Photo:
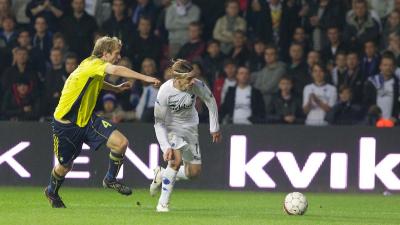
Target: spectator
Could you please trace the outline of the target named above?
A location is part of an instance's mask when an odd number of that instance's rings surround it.
[[[347,55],[347,70],[346,72],[342,84],[339,79],[338,85],[342,85],[343,84],[348,87],[352,90],[352,101],[355,103],[361,103],[362,101],[363,95],[363,91],[364,83],[367,78],[362,72],[360,68],[358,56],[359,55],[355,52],[349,52]]]
[[[188,31],[189,41],[183,45],[177,54],[177,58],[181,58],[190,61],[192,61],[196,59],[200,59],[202,54],[203,54],[206,46],[205,42],[203,41],[201,37],[202,33],[202,26],[203,25],[198,22],[193,22],[189,24]]]
[[[101,38],[107,35],[103,30],[99,29],[95,31],[94,30],[92,41],[92,45],[95,45],[96,41]]]
[[[372,41],[376,42],[378,39],[380,29],[377,21],[373,19],[371,15],[368,11],[367,4],[365,0],[355,0],[355,7],[354,14],[349,17],[344,31],[344,37],[347,43],[351,46],[353,46],[353,50],[358,50],[368,41]]]
[[[39,72],[44,75],[44,74],[46,70],[46,61],[45,57],[40,49],[32,46],[30,34],[27,30],[21,30],[18,35],[16,47],[26,48],[24,49],[28,50],[29,57],[28,66],[28,67],[35,71]],[[14,54],[16,48],[15,47],[12,51],[13,55]]]
[[[50,54],[50,58],[51,66],[48,70],[45,75],[45,88],[43,106],[42,104],[43,112],[43,116],[51,117],[58,103],[61,92],[65,82],[68,77],[63,67],[63,57],[61,49],[52,48]]]
[[[367,41],[364,45],[364,55],[362,59],[361,66],[361,72],[363,76],[363,77],[367,78],[373,76],[379,72],[379,67],[380,57],[377,51],[375,43],[372,41]]]
[[[320,126],[327,125],[327,123],[324,119],[328,111],[333,107],[336,102],[337,96],[336,88],[333,86],[325,82],[325,73],[324,69],[322,65],[318,63],[313,66],[312,69],[313,83],[308,85],[304,88],[303,97],[303,110],[306,115],[306,119],[305,124],[307,125]]]
[[[140,17],[144,16],[148,18],[150,18],[150,20],[152,23],[153,26],[156,19],[157,11],[157,10],[155,6],[151,0],[137,0],[136,5],[135,3],[132,9],[132,16],[131,20],[135,27],[136,26],[139,24]]]
[[[301,45],[303,48],[304,56],[308,55],[308,54],[311,49],[310,42],[303,27],[298,27],[294,29],[293,39],[292,43]]]
[[[22,28],[27,29],[30,23],[30,19],[26,14],[26,7],[30,2],[31,1],[23,0],[12,0],[12,4],[11,4],[12,10],[12,14],[15,15],[16,21],[21,27]],[[9,0],[2,0],[4,1],[8,1],[11,3],[11,1]]]
[[[361,122],[362,116],[362,110],[361,106],[353,103],[352,100],[352,91],[350,87],[342,86],[339,90],[339,102],[334,105],[331,110],[327,112],[325,119],[329,124],[334,125],[352,125],[357,124]]]
[[[346,16],[346,24],[349,21],[352,16],[353,18],[356,10],[357,5],[357,1],[356,0],[352,0],[350,4],[351,4],[351,7],[346,7],[351,9],[347,11]],[[382,28],[382,24],[379,16],[377,12],[369,9],[368,12],[371,16],[378,24],[380,28]],[[363,0],[367,4],[368,4],[367,2]]]
[[[256,40],[253,44],[253,48],[250,54],[249,55],[247,60],[245,64],[248,69],[249,67],[249,69],[251,73],[254,72],[261,70],[265,65],[264,54],[266,46],[266,45],[263,41],[259,40]]]
[[[56,48],[60,50],[62,53],[63,57],[63,61],[65,60],[66,56],[70,53],[69,50],[68,46],[66,45],[65,38],[62,33],[58,32],[54,34],[52,40],[52,48]]]
[[[3,28],[0,32],[0,42],[3,42],[2,46],[3,45],[5,44],[5,47],[10,48],[14,45],[17,38],[17,33],[15,30],[15,22],[14,18],[10,16],[7,16],[3,18],[2,23],[2,28]]]
[[[339,26],[345,23],[344,13],[341,10],[340,6],[332,0],[321,0],[314,4],[310,4],[310,12],[309,10],[310,15],[306,25],[312,37],[313,43],[313,49],[319,51],[325,46],[327,42],[325,34],[326,35],[328,27],[335,26]]]
[[[231,59],[235,60],[236,64],[240,66],[244,66],[249,56],[249,52],[246,45],[246,35],[244,31],[239,30],[234,32],[233,47],[233,48],[228,55],[228,57],[233,58]]]
[[[136,115],[138,119],[142,122],[154,122],[154,107],[157,97],[158,89],[157,89],[153,86],[147,83],[143,82],[142,81],[143,89],[143,90],[138,104],[136,108]],[[156,77],[156,65],[154,61],[154,60],[147,58],[143,60],[142,67],[142,73],[148,76],[151,76]]]
[[[280,56],[284,61],[288,61],[288,51],[293,35],[295,28],[300,25],[299,12],[300,8],[299,1],[287,0],[274,0],[270,1],[256,0],[251,1],[251,6],[247,13],[248,30],[251,38],[259,38],[267,43],[274,43],[279,46],[280,52]]]
[[[384,53],[381,60],[380,67],[380,73],[372,77],[370,77],[366,83],[364,91],[364,104],[369,108],[373,105],[377,105],[382,111],[382,117],[386,119],[390,119],[394,122],[397,122],[399,114],[399,109],[400,105],[399,100],[399,82],[398,77],[394,76],[395,62],[393,54],[389,53]]]
[[[309,73],[307,64],[304,60],[303,53],[303,49],[302,45],[294,43],[290,46],[289,52],[291,60],[290,65],[288,69],[288,77],[289,75],[291,79],[290,81],[292,84],[293,92],[297,94],[298,95],[302,95],[303,90],[306,85],[312,82],[311,76]]]
[[[338,89],[344,84],[344,82],[347,72],[347,56],[345,52],[341,51],[336,54],[335,66],[332,71],[331,75],[331,79],[330,79],[333,85]]]
[[[336,58],[336,54],[341,51],[347,51],[347,47],[343,41],[342,42],[340,31],[338,27],[333,26],[327,29],[327,34],[328,42],[323,49],[321,53],[321,55],[325,63],[330,64],[334,64],[334,62]]]
[[[7,17],[12,17],[13,15],[11,8],[11,1],[9,0],[0,0],[0,29],[2,29],[2,23],[4,18]]]
[[[36,120],[39,118],[40,108],[40,104],[38,100],[33,93],[34,91],[30,81],[27,77],[19,77],[12,82],[12,84],[6,93],[3,98],[2,110],[1,110],[3,114],[7,120],[18,121],[32,120]]]
[[[225,11],[226,11],[225,15],[219,18],[216,23],[213,32],[213,38],[221,42],[221,49],[224,54],[227,54],[233,47],[234,36],[234,32],[238,30],[245,31],[246,29],[246,22],[243,18],[239,16],[239,2],[235,0],[228,0],[225,5]]]
[[[202,64],[204,68],[205,77],[212,88],[214,86],[214,82],[218,77],[218,75],[222,73],[223,69],[223,64],[225,57],[225,56],[220,50],[220,45],[219,41],[215,40],[210,40],[207,45],[207,47],[206,52],[202,58]]]
[[[400,67],[400,33],[397,33],[395,32],[389,35],[389,44],[387,50],[394,54],[395,60],[397,67]]]
[[[132,112],[127,112],[122,109],[117,103],[115,95],[111,93],[106,93],[102,98],[102,106],[103,110],[99,111],[98,114],[100,116],[113,122],[114,123],[118,123],[126,121],[131,121],[135,119],[135,114],[132,110]]]
[[[64,65],[65,69],[66,75],[68,78],[70,74],[77,68],[79,64],[79,60],[77,55],[74,53],[70,53],[66,56]]]
[[[376,126],[378,121],[382,119],[382,112],[380,108],[378,106],[374,105],[369,108],[363,124],[370,126]]]
[[[129,55],[133,65],[133,68],[137,69],[141,68],[142,61],[146,58],[150,58],[157,62],[161,59],[161,47],[160,40],[155,36],[151,32],[151,22],[149,18],[145,17],[141,17],[139,21],[138,28],[138,32],[132,39],[132,44],[130,45],[130,49],[128,55]]]
[[[89,56],[91,50],[93,33],[97,29],[97,25],[95,19],[84,11],[85,4],[85,0],[73,0],[71,5],[73,10],[71,14],[65,16],[61,22],[60,30],[62,31],[66,39],[71,51],[75,52],[79,56],[80,60]]]
[[[38,17],[42,17],[46,21],[49,23],[48,26],[50,31],[54,31],[53,32],[58,30],[58,23],[59,19],[64,15],[63,10],[60,3],[60,0],[31,0],[28,4],[26,8],[26,14],[30,19],[32,25],[35,23]]]
[[[213,88],[213,94],[216,100],[218,107],[220,107],[224,101],[228,88],[236,85],[236,80],[235,76],[237,68],[237,66],[233,60],[231,59],[226,59],[224,63],[224,71],[223,76],[219,77],[215,82]]]
[[[102,28],[108,36],[117,37],[125,44],[122,47],[122,55],[126,54],[129,48],[129,44],[135,44],[133,43],[129,43],[129,41],[134,32],[133,25],[131,21],[127,16],[126,8],[124,0],[112,0],[112,14],[110,18],[103,23]]]
[[[209,87],[210,86],[204,74],[204,70],[203,67],[200,62],[196,61],[192,63],[193,71],[196,75],[196,79],[199,79],[200,80]],[[201,100],[200,102],[202,102]]]
[[[168,43],[168,32],[165,26],[166,17],[166,13],[167,9],[171,4],[172,0],[161,0],[161,9],[158,15],[155,26],[155,30],[154,32],[157,37],[162,41],[163,45]]]
[[[250,38],[256,38],[266,43],[271,43],[273,39],[272,25],[271,10],[267,1],[253,0],[249,4],[250,6],[247,12],[246,17],[247,25]]]
[[[168,39],[169,41],[169,52],[171,58],[175,57],[182,45],[188,41],[187,34],[187,28],[191,22],[199,21],[200,17],[200,8],[196,5],[190,0],[176,0],[172,5],[167,8],[166,15],[165,26],[169,33]]]
[[[48,59],[51,47],[52,41],[52,37],[50,32],[48,32],[47,27],[47,23],[44,17],[40,16],[36,18],[34,28],[35,29],[35,33],[32,39],[33,47],[36,48],[44,55],[46,59]]]
[[[301,103],[301,99],[293,90],[293,83],[292,79],[288,76],[283,76],[279,82],[279,91],[273,96],[270,107],[271,107],[270,113],[267,117],[267,122],[270,123],[295,124],[300,124],[304,123],[304,116]]]
[[[261,92],[255,88],[250,85],[250,72],[248,68],[244,67],[239,67],[236,77],[237,85],[228,89],[225,100],[221,108],[221,117],[225,123],[242,124],[248,124],[265,123],[265,107],[263,103],[263,98]]]
[[[4,72],[2,76],[2,83],[3,91],[7,91],[18,79],[22,77],[26,78],[29,82],[29,86],[30,90],[34,91],[37,90],[38,82],[38,74],[31,69],[28,64],[28,58],[29,60],[28,51],[26,48],[18,47],[14,50],[13,57],[13,66],[7,68]]]
[[[312,68],[315,64],[322,63],[321,60],[321,56],[319,52],[313,50],[309,52],[307,56],[307,59],[308,71],[310,75],[312,72]]]
[[[382,21],[385,20],[394,9],[394,0],[368,0],[369,5],[371,6],[371,10],[375,11],[378,15],[379,17]]]
[[[267,107],[270,105],[272,96],[274,94],[278,91],[278,84],[280,79],[286,72],[286,65],[282,62],[278,61],[278,51],[276,47],[272,46],[268,46],[265,51],[264,56],[265,61],[267,65],[261,70],[252,74],[252,82],[255,88],[257,88],[263,94],[264,104]],[[266,112],[269,113],[268,109],[266,108]]]
[[[84,10],[92,17],[96,20],[97,25],[101,25],[111,16],[112,8],[111,0],[85,0],[85,6]],[[130,2],[132,1],[128,1],[126,2]]]
[[[387,21],[386,21],[381,37],[381,43],[380,47],[384,49],[388,47],[389,43],[389,35],[394,32],[399,32],[400,30],[400,11],[396,11],[396,10],[391,13],[390,14]]]

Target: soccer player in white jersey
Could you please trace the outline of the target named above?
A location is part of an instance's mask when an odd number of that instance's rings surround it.
[[[202,81],[198,80],[191,64],[185,60],[178,59],[174,63],[171,68],[173,78],[167,81],[161,86],[157,96],[157,100],[154,111],[155,119],[155,132],[163,153],[164,160],[169,162],[166,168],[157,167],[154,171],[156,175],[150,187],[150,193],[153,197],[161,185],[161,193],[158,204],[156,208],[156,212],[169,212],[169,201],[176,180],[188,180],[199,176],[201,169],[201,155],[198,140],[198,125],[199,121],[198,114],[195,108],[195,103],[197,96],[205,103],[209,110],[210,130],[213,142],[220,142],[221,136],[218,120],[218,111],[216,102],[210,90]]]

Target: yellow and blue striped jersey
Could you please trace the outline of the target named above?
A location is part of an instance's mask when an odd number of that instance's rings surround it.
[[[91,117],[97,101],[97,99],[102,88],[105,75],[105,69],[108,63],[96,57],[92,56],[83,60],[76,70],[72,72],[68,79],[66,81],[63,88],[59,102],[54,114],[55,119],[60,120],[69,120],[80,127],[85,127]]]

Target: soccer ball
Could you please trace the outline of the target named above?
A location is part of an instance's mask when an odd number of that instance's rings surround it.
[[[283,207],[285,212],[290,215],[302,215],[306,212],[308,205],[307,199],[306,198],[302,193],[298,192],[293,192],[286,195],[284,203],[284,207]]]

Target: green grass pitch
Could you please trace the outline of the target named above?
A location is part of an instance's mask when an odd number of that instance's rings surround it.
[[[68,209],[51,209],[44,196],[42,188],[0,187],[0,225],[54,225],[58,224],[73,225],[92,225],[140,224],[147,225],[155,224],[166,225],[203,225],[246,225],[271,224],[275,225],[284,224],[330,225],[337,224],[343,225],[352,224],[358,224],[362,225],[373,224],[381,225],[388,224],[400,224],[400,197],[396,195],[386,196],[375,194],[331,194],[305,193],[309,203],[308,212],[303,216],[288,216],[282,212],[282,202],[286,193],[250,192],[226,191],[204,191],[175,189],[170,207],[171,213],[161,214],[155,212],[157,198],[150,197],[147,190],[141,189],[135,190],[133,195],[128,197],[122,196],[110,190],[86,188],[63,188],[60,192]]]

